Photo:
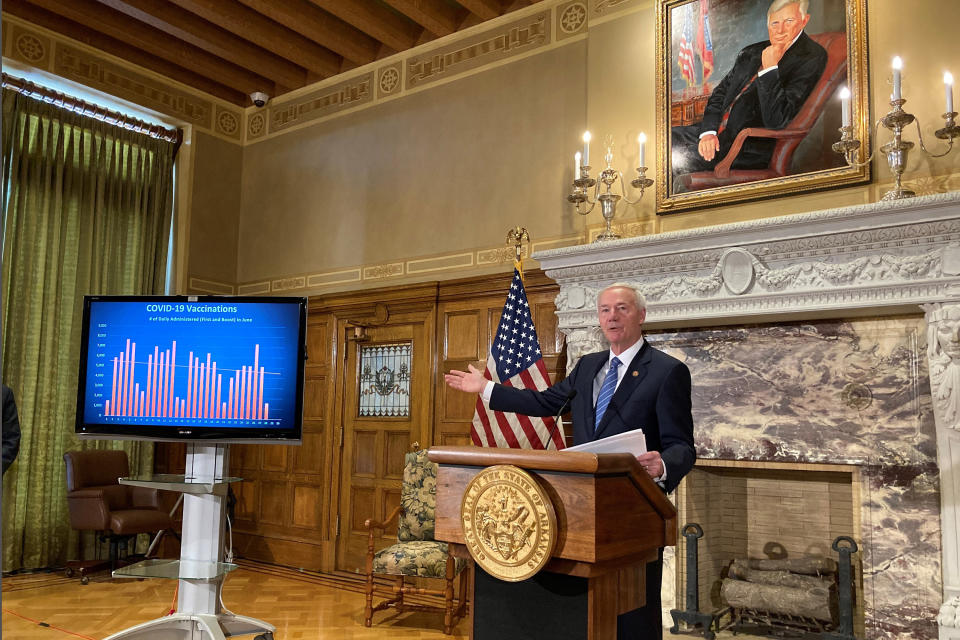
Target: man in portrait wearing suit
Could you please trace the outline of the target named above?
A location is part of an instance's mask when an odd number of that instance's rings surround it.
[[[685,364],[649,345],[643,337],[642,328],[646,313],[644,297],[632,286],[618,283],[605,288],[598,297],[599,325],[610,346],[609,350],[583,355],[567,378],[542,391],[515,388],[488,381],[479,370],[470,365],[468,372],[453,370],[444,376],[448,386],[467,392],[482,394],[492,409],[536,416],[552,416],[564,409],[569,399],[573,422],[574,444],[580,444],[637,429],[643,429],[648,451],[637,459],[650,476],[667,492],[672,491],[690,470],[696,460],[691,409],[691,376]],[[662,638],[661,603],[662,548],[659,560],[646,565],[646,606],[618,617],[618,639],[651,639]]]
[[[697,171],[710,170],[727,155],[739,131],[749,127],[784,129],[797,114],[821,77],[827,62],[827,52],[802,31],[811,17],[808,12],[809,0],[774,0],[767,12],[768,40],[749,45],[739,52],[733,66],[712,92],[700,123],[692,125],[673,127],[671,131],[672,171],[675,176]],[[762,169],[769,165],[776,141],[768,138],[748,137],[732,165],[732,169]]]

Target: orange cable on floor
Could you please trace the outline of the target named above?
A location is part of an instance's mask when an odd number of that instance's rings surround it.
[[[177,581],[172,601],[168,613],[165,615],[173,615],[177,610],[177,602],[179,587],[179,581]]]
[[[98,640],[94,638],[74,632],[40,621],[22,615],[5,608],[2,611],[10,614],[38,625],[45,627],[87,640]]]

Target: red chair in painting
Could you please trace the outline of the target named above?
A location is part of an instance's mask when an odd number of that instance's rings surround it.
[[[677,180],[683,183],[687,192],[785,176],[789,174],[794,152],[819,118],[826,104],[847,77],[847,43],[846,34],[842,32],[827,32],[809,36],[827,50],[828,58],[823,74],[797,115],[785,129],[747,128],[740,131],[726,156],[716,165],[713,171],[704,171],[678,176]],[[764,169],[734,169],[730,168],[748,137],[762,137],[776,139],[776,143],[769,166]]]

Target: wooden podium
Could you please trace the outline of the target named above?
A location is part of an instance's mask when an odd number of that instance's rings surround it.
[[[674,506],[631,454],[602,454],[467,447],[432,447],[428,457],[438,465],[435,539],[450,543],[453,554],[469,559],[461,518],[461,502],[468,483],[485,468],[495,465],[511,465],[525,470],[533,476],[549,496],[556,513],[557,541],[550,559],[540,573],[522,582],[505,582],[488,575],[476,565],[470,595],[470,637],[474,640],[501,638],[529,638],[615,640],[617,615],[641,607],[644,601],[644,571],[646,563],[658,559],[658,549],[676,543],[677,521]]]

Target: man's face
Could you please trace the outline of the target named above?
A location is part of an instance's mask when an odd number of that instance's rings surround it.
[[[769,39],[772,45],[786,46],[790,44],[804,28],[811,16],[802,14],[798,2],[786,6],[768,16],[768,27]]]
[[[636,343],[642,336],[641,326],[645,319],[645,310],[638,309],[632,292],[624,288],[617,287],[602,292],[598,300],[598,316],[600,325],[604,335],[610,344],[616,354]]]

